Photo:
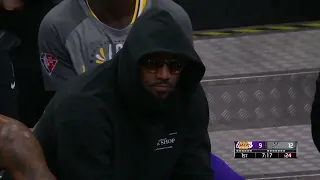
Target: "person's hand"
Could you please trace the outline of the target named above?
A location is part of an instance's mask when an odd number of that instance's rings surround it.
[[[10,11],[15,10],[22,9],[24,4],[22,0],[0,0],[0,6],[6,10]]]

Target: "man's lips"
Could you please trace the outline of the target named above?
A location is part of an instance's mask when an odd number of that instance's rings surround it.
[[[152,87],[157,91],[169,91],[170,87],[169,85],[165,84],[158,84],[160,85],[156,85]]]

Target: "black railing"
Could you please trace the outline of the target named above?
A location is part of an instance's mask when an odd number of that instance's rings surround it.
[[[187,11],[191,19],[195,30],[227,28],[269,24],[274,24],[294,22],[309,21],[320,20],[320,12],[317,7],[317,1],[305,0],[174,0],[179,4]]]

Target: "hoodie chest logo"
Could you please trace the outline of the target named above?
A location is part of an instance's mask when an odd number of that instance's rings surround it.
[[[90,64],[102,64],[108,60],[111,60],[114,56],[123,46],[123,42],[122,41],[120,42],[121,41],[114,43],[106,43],[103,45],[101,45],[95,49],[91,55],[92,59],[90,60]]]
[[[174,133],[169,133],[166,137],[162,138],[157,141],[157,145],[155,151],[159,151],[168,149],[172,149],[175,143],[176,139],[177,132],[172,132]]]

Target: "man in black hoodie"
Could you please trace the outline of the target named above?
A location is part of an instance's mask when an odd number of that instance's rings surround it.
[[[46,109],[34,132],[42,146],[49,168],[58,180],[126,180],[130,179],[149,180],[213,180],[213,174],[210,164],[210,141],[207,130],[209,119],[207,99],[200,83],[205,72],[205,68],[194,48],[179,26],[166,11],[154,9],[147,12],[137,20],[129,34],[124,46],[112,61],[108,61],[94,70],[79,76],[63,90],[57,93]]]

